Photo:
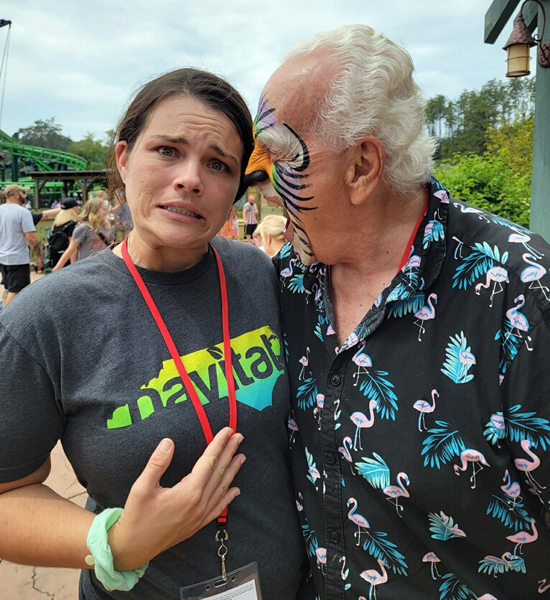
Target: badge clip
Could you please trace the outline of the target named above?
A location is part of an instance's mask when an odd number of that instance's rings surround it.
[[[217,553],[220,558],[221,562],[221,576],[224,582],[227,582],[226,562],[226,558],[228,551],[228,549],[224,542],[228,540],[228,532],[224,529],[219,529],[215,536],[215,540],[220,543]]]

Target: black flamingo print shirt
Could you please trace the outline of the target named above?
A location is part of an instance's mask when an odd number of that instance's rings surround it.
[[[550,586],[550,302],[550,246],[528,230],[451,198],[435,178],[428,184],[429,206],[410,250],[409,259],[345,343],[338,349],[325,266],[317,263],[306,269],[287,244],[275,260],[280,276],[283,325],[293,402],[289,433],[298,511],[319,599],[438,600],[515,600],[548,597]]]

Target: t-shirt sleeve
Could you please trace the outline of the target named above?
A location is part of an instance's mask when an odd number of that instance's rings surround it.
[[[0,374],[0,483],[15,481],[35,472],[46,460],[62,434],[65,420],[56,404],[53,384],[45,370],[0,323]]]
[[[80,245],[84,242],[88,234],[89,228],[86,223],[83,223],[77,226],[76,226],[72,234],[72,239]]]
[[[550,310],[525,337],[502,382],[504,398],[504,417],[505,427],[504,434],[512,452],[517,473],[519,476],[524,496],[533,494],[538,497],[548,518],[550,505],[550,370],[548,360],[550,353]]]
[[[25,210],[21,217],[21,224],[23,232],[26,233],[37,231],[36,230],[33,220],[32,214],[29,210]]]

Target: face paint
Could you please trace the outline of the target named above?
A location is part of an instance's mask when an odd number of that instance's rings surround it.
[[[306,181],[308,177],[306,171],[310,163],[309,152],[306,144],[297,132],[288,124],[279,122],[275,115],[275,108],[269,106],[263,95],[259,104],[258,113],[254,121],[253,131],[255,147],[246,170],[246,174],[251,184],[269,179],[269,183],[261,184],[264,197],[268,200],[280,200],[288,214],[287,231],[285,235],[292,243],[304,264],[310,264],[315,260],[309,239],[304,229],[300,213],[313,210],[318,207],[304,204],[313,201],[314,196],[305,194],[304,190],[309,187]]]

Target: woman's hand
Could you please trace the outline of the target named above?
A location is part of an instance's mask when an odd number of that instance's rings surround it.
[[[219,432],[196,463],[191,472],[172,488],[160,487],[160,480],[170,464],[174,453],[174,442],[165,438],[154,451],[145,468],[132,487],[120,519],[108,532],[116,570],[132,570],[144,564],[162,552],[194,535],[197,531],[216,518],[241,493],[238,488],[230,486],[245,459],[244,454],[234,455],[244,437],[240,434],[232,435],[232,430],[228,426]]]

